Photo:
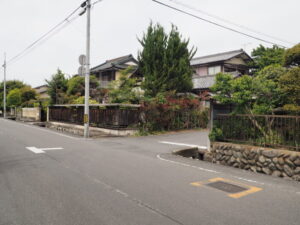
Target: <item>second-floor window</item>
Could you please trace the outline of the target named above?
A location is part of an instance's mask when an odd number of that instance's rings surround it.
[[[115,72],[113,71],[104,71],[106,72],[102,72],[101,75],[102,75],[101,77],[102,79],[100,80],[105,81],[110,81],[115,80]]]
[[[115,80],[115,71],[105,71],[101,73],[100,80],[100,86],[104,88],[106,88],[111,81]]]
[[[212,66],[208,68],[208,75],[214,75],[221,72],[221,66]]]

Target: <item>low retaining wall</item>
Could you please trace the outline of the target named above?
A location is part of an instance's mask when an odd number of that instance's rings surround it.
[[[89,129],[90,133],[90,137],[109,136],[128,136],[133,135],[137,133],[137,130],[117,130],[101,128],[91,127]],[[77,135],[83,136],[84,132],[84,126],[78,125],[69,124],[65,123],[53,122],[47,122],[46,125],[47,128],[54,129],[60,131],[69,133]]]
[[[295,180],[300,181],[300,152],[296,152],[285,150],[281,150],[269,148],[265,148],[253,146],[218,142],[213,142],[211,148],[212,162],[219,164],[231,166],[238,168],[249,170],[254,172],[263,173],[279,177],[283,177],[290,178]]]
[[[20,116],[16,116],[18,117],[18,119],[26,121],[41,121],[41,109],[38,107],[34,107],[36,108],[22,108],[21,111]]]

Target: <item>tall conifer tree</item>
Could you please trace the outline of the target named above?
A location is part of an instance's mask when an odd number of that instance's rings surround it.
[[[180,92],[189,92],[192,88],[192,78],[193,70],[190,65],[190,61],[196,52],[193,48],[189,51],[188,47],[189,41],[182,38],[176,26],[172,25],[172,29],[168,35],[162,26],[158,24],[154,25],[151,23],[146,33],[140,41],[143,49],[138,56],[140,72],[144,75],[144,81],[142,86],[145,91],[145,95],[149,97],[154,97],[159,93],[171,91]]]

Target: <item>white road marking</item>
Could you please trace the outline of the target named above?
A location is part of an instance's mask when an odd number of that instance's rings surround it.
[[[63,148],[61,147],[58,147],[54,148],[41,148],[39,149],[43,151],[56,150],[63,150]]]
[[[234,178],[245,181],[258,184],[264,185],[264,183],[253,180],[247,179],[241,177],[233,176]]]
[[[196,147],[200,149],[207,149],[207,146],[202,146],[190,144],[183,143],[171,142],[163,141],[159,141],[159,143],[166,144],[181,146],[194,147]]]
[[[192,168],[207,172],[216,173],[222,173],[220,172],[200,167],[194,166],[187,164],[174,161],[165,159],[163,158],[158,154],[157,157],[159,159],[163,161],[164,161],[175,164],[181,165],[183,166]],[[246,181],[252,183],[260,184],[261,185],[265,185],[265,183],[260,182],[253,180],[248,179],[236,176],[234,176],[230,175],[230,176],[240,180]]]
[[[44,153],[45,153],[45,152],[35,147],[27,147],[25,148],[37,154]]]
[[[62,147],[52,148],[41,148],[31,147],[27,147],[25,148],[35,153],[36,154],[46,153],[45,152],[45,151],[52,150],[60,150],[64,149]]]
[[[163,158],[158,154],[157,157],[159,159],[163,161],[164,161],[175,164],[181,165],[183,166],[192,168],[207,172],[216,173],[220,173],[220,172],[213,170],[207,169],[200,167],[194,166],[187,164],[174,161],[165,159]]]

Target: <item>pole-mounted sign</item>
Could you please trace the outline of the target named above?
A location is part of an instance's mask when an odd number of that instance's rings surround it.
[[[79,58],[79,62],[80,66],[78,70],[78,75],[81,76],[85,76],[86,74],[86,66],[85,68],[86,62],[86,56],[84,55],[80,55]]]
[[[84,55],[80,55],[79,58],[79,63],[81,66],[86,65],[86,56]]]

